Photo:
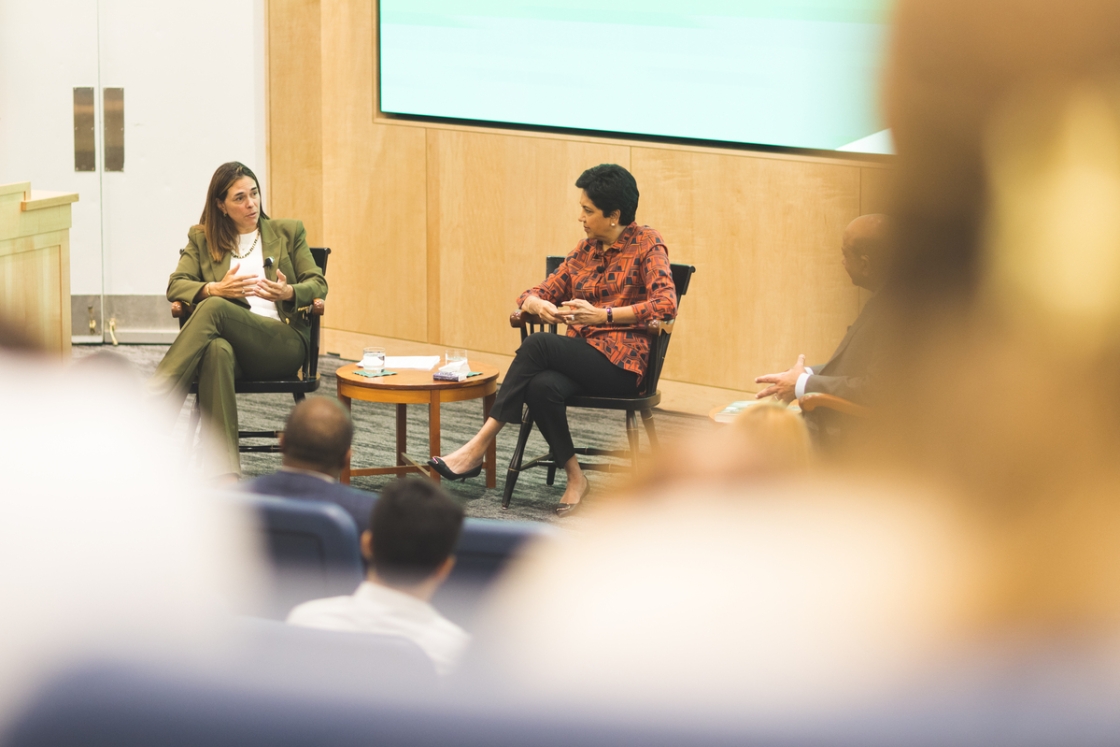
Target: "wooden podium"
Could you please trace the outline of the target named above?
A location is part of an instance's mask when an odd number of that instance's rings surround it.
[[[0,321],[21,331],[44,348],[65,358],[69,358],[71,346],[71,320],[69,230],[71,226],[71,204],[79,199],[76,193],[32,191],[29,182],[0,185]]]

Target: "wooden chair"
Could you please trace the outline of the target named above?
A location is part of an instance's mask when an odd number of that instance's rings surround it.
[[[625,411],[629,449],[623,450],[576,447],[576,455],[618,457],[630,457],[631,467],[602,462],[580,463],[582,469],[600,471],[625,471],[636,470],[639,456],[639,431],[636,413],[640,413],[652,447],[657,448],[658,444],[652,410],[662,401],[657,387],[664,359],[671,336],[673,321],[662,322],[654,319],[647,327],[650,338],[650,351],[649,364],[642,384],[643,390],[637,397],[607,397],[578,395],[568,399],[566,405],[570,408],[589,408]],[[517,442],[508,470],[502,498],[502,508],[507,510],[519,475],[522,471],[535,467],[547,467],[547,485],[553,485],[558,465],[551,453],[524,462],[524,450],[533,426],[533,419],[529,407],[525,406]],[[520,330],[522,340],[534,332],[547,331],[556,334],[558,325],[545,323],[540,317],[517,310],[510,317],[511,326]],[[678,307],[689,286],[695,266],[672,263],[671,269],[676,290]],[[549,255],[546,259],[546,276],[554,273],[565,257]]]
[[[308,315],[310,323],[309,351],[301,369],[295,377],[271,380],[252,380],[240,379],[235,382],[235,392],[241,394],[291,393],[296,404],[305,399],[306,395],[318,390],[320,382],[317,368],[320,344],[320,321],[325,311],[324,299],[314,299],[312,304],[296,311]],[[172,317],[179,319],[181,329],[193,310],[192,304],[176,301],[171,304]],[[275,453],[279,451],[279,443],[258,445],[239,444],[239,452],[254,452]],[[278,439],[282,431],[278,430],[262,431],[239,431],[239,439],[256,438]],[[330,249],[315,247],[310,250],[317,265],[325,276]],[[191,417],[190,434],[194,433],[201,415],[197,398]],[[193,382],[189,391],[197,396],[198,391],[197,382]]]

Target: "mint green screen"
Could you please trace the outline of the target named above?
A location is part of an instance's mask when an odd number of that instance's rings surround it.
[[[889,137],[878,110],[877,94],[890,0],[616,0],[612,2],[526,0],[380,0],[380,104],[384,112],[622,133],[818,149],[890,152]]]

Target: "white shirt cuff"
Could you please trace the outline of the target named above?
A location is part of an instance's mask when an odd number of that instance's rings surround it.
[[[805,390],[808,378],[813,374],[812,369],[806,369],[806,371],[799,376],[795,386],[795,395],[798,400],[805,395]]]

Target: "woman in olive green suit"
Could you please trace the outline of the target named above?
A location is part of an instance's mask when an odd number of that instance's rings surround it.
[[[200,223],[188,231],[188,243],[168,284],[167,299],[195,305],[193,312],[156,370],[152,387],[181,401],[197,375],[201,413],[221,438],[219,474],[239,475],[238,426],[234,380],[292,377],[305,360],[309,344],[310,324],[297,310],[326,295],[327,284],[308,247],[302,221],[269,219],[261,209],[259,183],[252,171],[238,161],[220,165],[211,181]]]

